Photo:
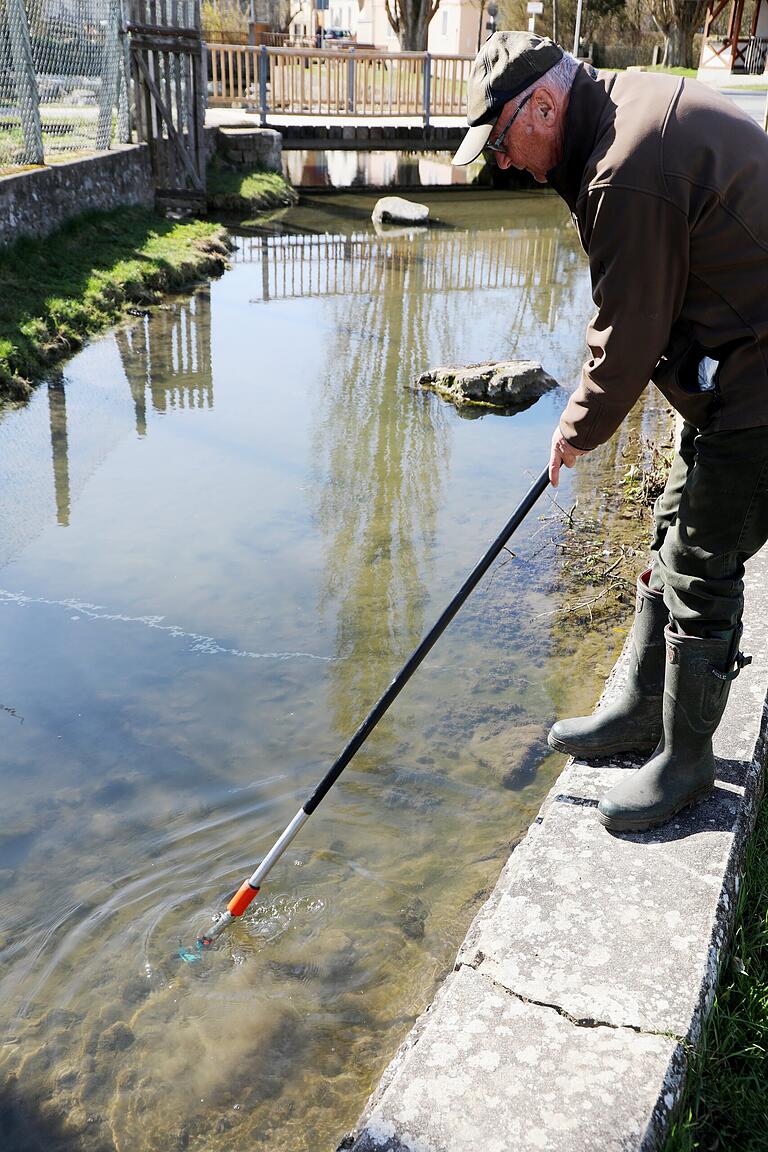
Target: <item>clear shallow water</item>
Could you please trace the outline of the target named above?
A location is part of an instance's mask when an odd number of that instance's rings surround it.
[[[562,758],[544,758],[543,735],[565,693],[550,611],[560,603],[555,559],[541,551],[546,526],[534,515],[453,625],[271,877],[261,899],[199,968],[175,959],[269,848],[541,470],[563,395],[556,392],[515,417],[466,418],[409,385],[429,365],[534,356],[563,383],[576,380],[590,300],[586,271],[561,205],[544,194],[488,198],[465,192],[434,201],[433,212],[447,226],[414,237],[376,236],[368,223],[372,198],[340,197],[305,204],[259,235],[242,236],[231,272],[90,346],[66,365],[62,381],[38,389],[27,406],[0,416],[0,745],[4,813],[0,836],[0,1144],[14,1151],[329,1150],[356,1118],[371,1086],[448,968],[477,905],[532,817]],[[561,495],[595,503],[623,469],[614,445],[568,481]],[[600,657],[567,673],[587,703],[593,701],[611,658],[607,641]]]

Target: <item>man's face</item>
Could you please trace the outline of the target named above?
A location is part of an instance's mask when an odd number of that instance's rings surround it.
[[[561,160],[563,143],[562,125],[564,118],[564,110],[554,94],[543,86],[534,91],[531,97],[524,103],[516,99],[507,103],[496,121],[490,139],[495,140],[514,119],[503,138],[502,144],[503,152],[495,151],[494,155],[497,165],[504,170],[512,166],[529,172],[537,182],[546,183],[546,174]]]

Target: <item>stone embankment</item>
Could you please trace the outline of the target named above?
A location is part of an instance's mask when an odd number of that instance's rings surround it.
[[[646,1152],[661,1148],[684,1083],[688,1057],[700,1036],[732,928],[739,879],[762,788],[768,721],[768,550],[747,568],[744,647],[754,661],[734,683],[726,715],[715,739],[717,782],[713,795],[653,833],[609,835],[596,818],[599,797],[642,761],[628,757],[580,763],[570,759],[526,837],[510,858],[495,889],[470,928],[453,970],[388,1067],[357,1127],[339,1146],[352,1152],[534,1152]],[[621,657],[609,679],[601,702],[607,703],[621,688],[627,661]]]

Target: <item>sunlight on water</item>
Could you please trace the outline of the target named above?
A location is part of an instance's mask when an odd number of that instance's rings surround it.
[[[398,1044],[445,974],[472,916],[532,818],[562,758],[546,758],[544,736],[561,695],[551,607],[558,603],[557,553],[542,547],[548,525],[533,515],[308,825],[245,917],[195,966],[178,958],[273,843],[541,470],[564,394],[555,392],[518,416],[467,419],[411,386],[418,373],[437,364],[532,356],[569,387],[576,379],[591,299],[575,236],[558,202],[543,194],[497,198],[468,194],[434,204],[444,227],[412,237],[377,236],[367,222],[369,200],[339,197],[297,209],[267,231],[240,237],[231,272],[84,349],[23,408],[0,414],[0,688],[4,813],[0,837],[0,1066],[0,1146],[18,1152],[318,1151],[335,1147]],[[612,447],[562,489],[588,502],[620,475],[621,461]],[[597,660],[578,670],[576,691],[591,704],[603,673]],[[621,635],[600,639],[603,653],[614,651]]]

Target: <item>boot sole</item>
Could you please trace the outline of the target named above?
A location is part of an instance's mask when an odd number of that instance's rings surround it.
[[[645,820],[629,818],[613,818],[605,815],[598,810],[597,814],[599,820],[606,829],[613,832],[639,832],[651,830],[667,823],[676,815],[687,807],[711,795],[714,783],[699,790],[668,813]]]
[[[651,752],[658,746],[658,739],[652,742],[629,742],[625,741],[588,750],[550,736],[546,737],[549,747],[556,751],[576,757],[593,758],[605,756],[623,752]]]

